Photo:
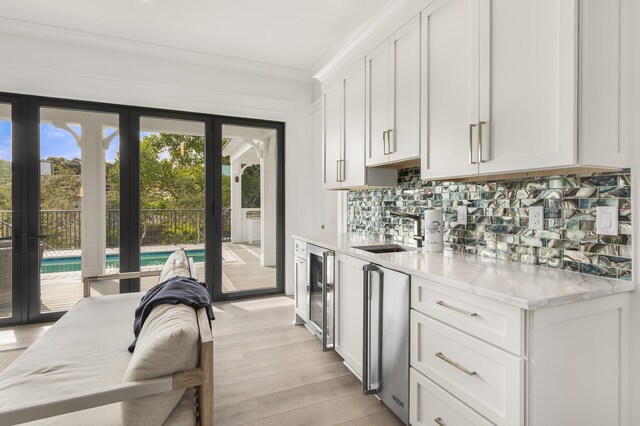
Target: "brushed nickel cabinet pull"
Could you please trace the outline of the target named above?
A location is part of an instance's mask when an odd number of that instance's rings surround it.
[[[435,356],[441,359],[456,368],[460,370],[466,374],[470,376],[477,375],[476,371],[470,370],[447,357],[441,352],[437,352],[436,351]]]
[[[469,164],[475,164],[477,163],[473,161],[473,130],[475,126],[476,128],[476,124],[470,123],[469,126]]]
[[[384,155],[388,155],[389,154],[388,141],[388,131],[383,131],[383,147]]]
[[[437,304],[444,307],[455,311],[468,316],[470,317],[474,317],[478,316],[478,314],[474,312],[470,312],[454,306],[448,304],[441,300],[440,300],[435,303]]]
[[[478,135],[478,162],[481,163],[486,162],[483,158],[483,125],[487,123],[480,120],[479,124]]]
[[[341,175],[341,182],[344,182],[346,178],[345,179],[346,170],[345,161],[343,158],[341,161],[340,159],[341,169],[340,171]]]
[[[391,134],[393,131],[394,130],[391,129],[387,130],[387,134],[388,154],[396,153],[397,149],[395,142],[395,137],[394,140],[394,145],[393,143],[394,148],[392,152],[391,149]]]
[[[336,182],[340,182],[340,160],[337,160],[336,163]]]
[[[436,417],[434,420],[437,425],[440,426],[447,426],[445,422],[443,421],[441,417]]]

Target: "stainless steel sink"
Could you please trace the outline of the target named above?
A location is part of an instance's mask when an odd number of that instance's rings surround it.
[[[379,245],[355,246],[350,247],[356,249],[366,251],[372,253],[385,253],[404,252],[408,250],[400,245],[394,244],[377,244]]]

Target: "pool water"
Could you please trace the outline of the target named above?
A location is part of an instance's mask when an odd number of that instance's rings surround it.
[[[49,273],[68,272],[81,271],[81,256],[69,256],[71,257],[48,258],[41,259],[41,273]],[[142,252],[140,257],[141,267],[150,266],[163,265],[173,251],[155,251],[153,252]],[[196,263],[200,263],[205,261],[205,249],[193,249],[191,250],[186,250],[187,255]],[[119,254],[108,254],[106,257],[106,268],[119,268]]]

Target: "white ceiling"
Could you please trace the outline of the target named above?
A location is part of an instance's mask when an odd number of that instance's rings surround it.
[[[326,59],[329,53],[345,38],[394,3],[394,0],[143,0],[28,0],[1,0],[0,17],[53,27],[81,32],[88,37],[101,36],[174,48],[226,58],[241,60],[298,70],[309,71]]]

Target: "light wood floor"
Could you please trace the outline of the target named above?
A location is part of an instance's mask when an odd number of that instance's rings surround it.
[[[293,300],[287,297],[281,296],[242,301],[215,303],[214,340],[215,425],[337,425],[342,424],[365,425],[398,425],[403,424],[374,396],[362,396],[361,384],[343,364],[342,359],[334,352],[322,352],[320,342],[304,326],[293,326]]]

